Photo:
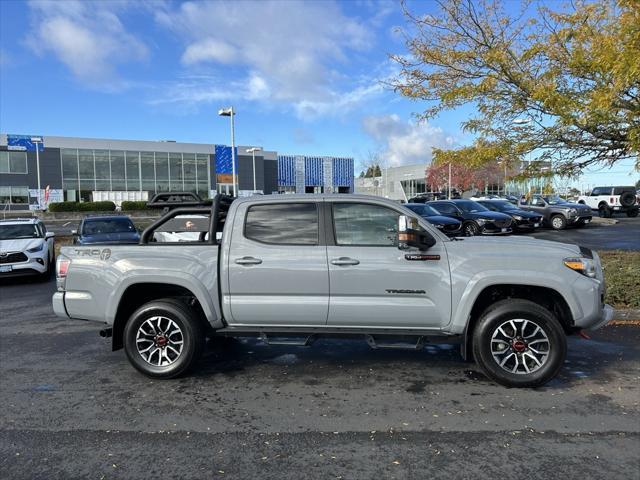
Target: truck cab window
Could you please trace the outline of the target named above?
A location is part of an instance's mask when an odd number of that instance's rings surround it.
[[[337,245],[360,246],[397,246],[397,227],[399,213],[388,208],[374,205],[353,203],[334,203],[333,212],[336,240]]]
[[[315,203],[287,203],[285,204],[268,204],[251,206],[247,211],[244,233],[246,238],[260,242],[270,244],[297,245],[317,245],[319,226],[317,207]]]

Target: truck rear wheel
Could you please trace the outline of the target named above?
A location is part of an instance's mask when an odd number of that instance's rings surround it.
[[[125,326],[124,333],[124,349],[131,364],[138,370],[149,377],[166,379],[176,377],[188,371],[199,359],[204,348],[205,336],[201,323],[193,311],[186,305],[176,300],[166,299],[146,303],[133,313]]]
[[[543,385],[555,377],[560,370],[565,360],[567,348],[565,333],[555,316],[546,309],[529,300],[509,299],[500,301],[487,309],[479,320],[473,334],[473,349],[474,357],[485,374],[496,382],[508,387],[535,387]]]

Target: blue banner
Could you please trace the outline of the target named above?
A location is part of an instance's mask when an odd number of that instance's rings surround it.
[[[217,175],[222,174],[233,174],[232,165],[232,152],[231,147],[223,145],[215,145],[215,172]],[[236,168],[236,176],[238,173],[238,164],[237,147],[235,148]]]
[[[36,145],[39,152],[44,152],[44,142],[43,144],[44,137],[37,135],[19,135],[7,134],[7,150],[28,151],[36,151]],[[33,142],[31,138],[39,138],[42,142]]]

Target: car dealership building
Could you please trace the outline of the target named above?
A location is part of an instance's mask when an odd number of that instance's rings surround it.
[[[140,199],[164,191],[193,191],[207,198],[216,193],[233,194],[231,147],[223,145],[184,143],[172,141],[148,141],[0,134],[0,208],[21,209],[36,201],[39,175],[40,191],[51,192],[56,201],[90,201],[96,197],[105,198],[104,192],[138,192]],[[236,146],[236,172],[239,195],[255,191],[265,194],[290,193],[352,193],[354,188],[354,158],[299,155],[283,155],[254,146]]]

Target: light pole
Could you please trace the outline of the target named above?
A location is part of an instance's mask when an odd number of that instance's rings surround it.
[[[253,173],[253,188],[254,194],[257,190],[256,185],[256,178],[255,157],[255,152],[258,151],[262,151],[262,147],[252,147],[246,150],[247,153],[252,153]]]
[[[238,191],[236,183],[236,170],[235,166],[236,162],[235,153],[235,143],[234,124],[234,120],[235,112],[232,105],[229,107],[220,109],[218,112],[218,116],[226,116],[230,117],[231,125],[231,143],[232,165],[232,174],[233,192],[233,196],[238,196]]]
[[[36,150],[36,158],[37,180],[37,188],[38,210],[42,209],[41,208],[41,195],[40,191],[41,187],[40,171],[39,154],[39,148],[38,144],[43,144],[43,140],[42,137],[31,137],[31,143],[35,144]]]

